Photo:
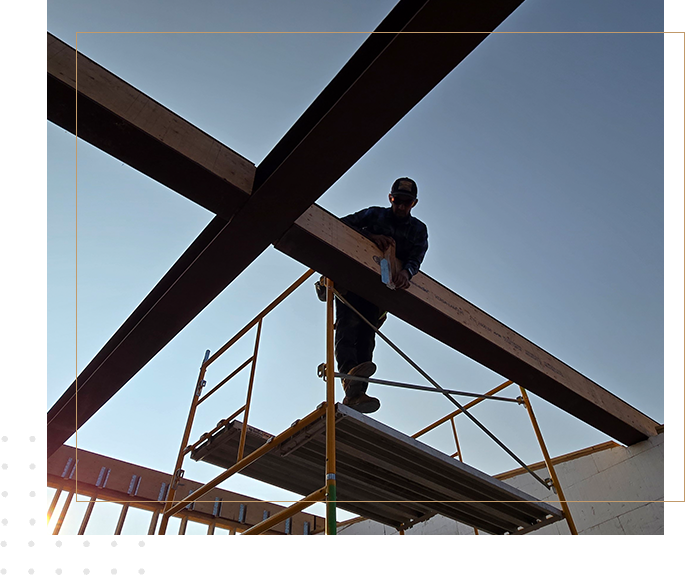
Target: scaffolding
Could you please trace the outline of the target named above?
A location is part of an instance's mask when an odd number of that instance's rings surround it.
[[[335,379],[350,376],[334,372],[334,298],[340,300],[363,318],[334,287],[331,279],[326,279],[326,362],[319,366],[319,375],[326,383],[325,400],[315,410],[275,436],[248,425],[263,318],[315,273],[308,270],[212,356],[207,350],[200,368],[158,533],[165,535],[169,519],[238,472],[303,495],[302,499],[246,530],[242,534],[261,534],[317,502],[326,503],[325,534],[337,534],[336,511],[339,507],[395,527],[400,533],[437,513],[491,533],[524,534],[559,520],[566,520],[572,534],[578,534],[525,389],[519,386],[522,395],[514,399],[496,395],[515,383],[510,380],[483,394],[444,389],[373,325],[372,329],[434,386],[428,387],[368,378],[356,378],[375,384],[441,392],[457,409],[409,437],[343,405],[335,403]],[[561,511],[475,469],[464,463],[454,420],[460,414],[466,415],[543,485],[557,494]],[[524,405],[528,413],[550,475],[550,479],[541,479],[470,413],[470,408],[486,400],[498,400]],[[193,443],[189,442],[197,407],[248,366],[251,366],[245,404]],[[254,327],[256,331],[253,354],[202,398],[207,368]],[[226,468],[218,476],[180,500],[175,499],[178,485],[184,474],[183,463],[189,453],[194,460],[203,460]],[[449,421],[457,450],[449,456],[420,442],[416,438]],[[469,404],[462,405],[454,399],[455,394],[474,398]],[[344,497],[339,497],[338,479],[342,479]],[[317,461],[324,459],[323,470]]]

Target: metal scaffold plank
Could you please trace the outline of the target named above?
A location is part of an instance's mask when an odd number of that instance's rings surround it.
[[[524,493],[387,426],[340,404],[336,404],[336,460],[337,506],[393,527],[405,529],[436,514],[450,518],[492,533],[514,533],[521,529],[533,528],[543,521],[564,519],[562,512],[554,506],[536,500]],[[324,474],[325,434],[320,422],[315,422],[298,432],[290,441],[267,453],[242,470],[244,475],[305,495],[320,485]],[[242,425],[234,421],[230,426],[210,437],[192,452],[191,458],[228,468],[235,462]],[[250,453],[268,441],[269,435],[248,425],[246,453]]]

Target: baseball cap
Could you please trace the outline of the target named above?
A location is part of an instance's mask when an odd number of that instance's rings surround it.
[[[396,180],[393,184],[391,190],[391,195],[401,195],[410,196],[414,198],[417,198],[418,189],[416,184],[413,180],[409,178],[404,177]]]

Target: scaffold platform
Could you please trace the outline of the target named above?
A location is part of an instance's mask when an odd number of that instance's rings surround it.
[[[397,529],[407,529],[438,514],[493,534],[513,534],[526,533],[564,518],[562,511],[449,456],[425,444],[341,404],[335,404],[335,417],[337,504],[340,508]],[[299,494],[305,495],[319,488],[325,476],[325,456],[326,450],[325,417],[324,415],[258,459],[241,471],[244,475]],[[205,439],[190,453],[193,460],[206,462],[228,469],[237,461],[242,424],[235,420]],[[270,440],[272,435],[248,425],[244,452],[247,456]]]

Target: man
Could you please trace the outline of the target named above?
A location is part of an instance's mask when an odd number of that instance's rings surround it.
[[[416,183],[409,178],[400,178],[393,183],[389,196],[390,208],[372,207],[344,217],[342,221],[372,240],[383,252],[394,244],[396,256],[404,266],[392,278],[396,289],[408,289],[411,279],[418,271],[428,247],[427,229],[424,223],[411,215],[411,210],[418,204]],[[336,299],[335,353],[339,372],[369,378],[376,372],[376,365],[371,361],[375,342],[375,331],[342,302]],[[343,386],[345,393],[343,404],[363,413],[371,413],[380,409],[380,401],[365,394],[369,383],[343,378]],[[370,302],[349,291],[343,297],[372,324],[378,328],[385,321],[386,313]]]

